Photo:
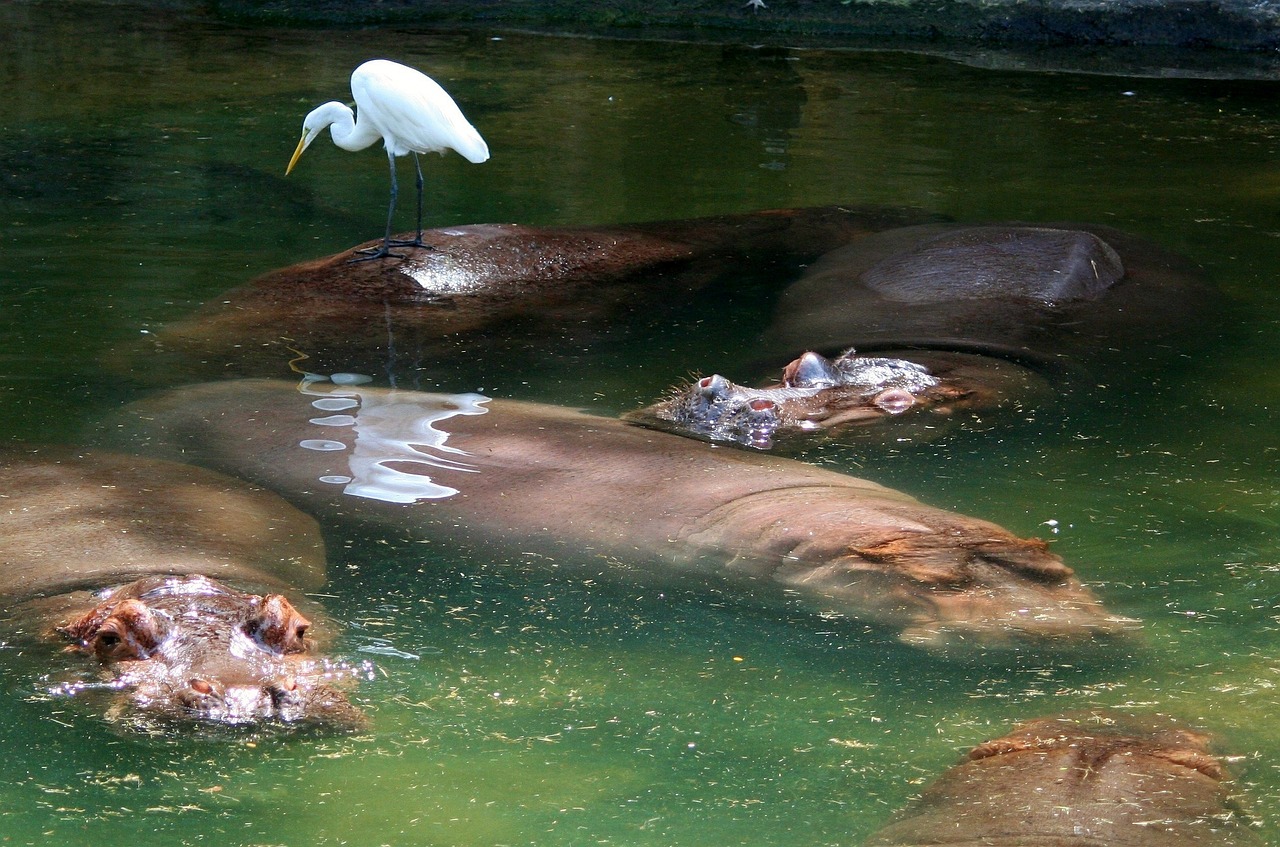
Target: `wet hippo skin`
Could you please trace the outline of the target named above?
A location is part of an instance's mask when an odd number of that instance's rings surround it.
[[[423,359],[491,351],[495,344],[522,337],[560,342],[604,326],[618,326],[627,315],[683,302],[716,279],[738,278],[747,270],[794,279],[804,263],[867,234],[935,218],[916,211],[823,207],[627,225],[552,228],[507,224],[477,224],[430,230],[423,236],[435,249],[404,248],[407,258],[350,264],[354,250],[276,270],[212,300],[188,319],[165,326],[139,346],[118,352],[113,366],[124,371],[141,366],[140,378],[156,372],[197,372],[212,376],[285,376],[291,348],[309,354],[308,370],[382,372],[391,358]]]
[[[1196,268],[1184,258],[1112,227],[1076,223],[972,225],[933,223],[881,232],[827,253],[790,286],[780,300],[763,346],[780,354],[856,347],[864,354],[890,346],[956,350],[1043,361],[1061,358],[1088,362],[1113,352],[1184,343],[1187,329],[1203,327],[1215,311],[1215,299]]]
[[[864,843],[864,847],[921,847],[931,845],[1010,847],[1037,845],[1050,847],[1260,847],[1262,842],[1251,832],[1229,793],[1224,766],[1208,749],[1209,737],[1162,716],[1137,716],[1098,712],[1040,719],[1021,724],[1006,735],[979,745],[925,790],[922,797]]]
[[[363,721],[341,690],[353,675],[316,652],[311,619],[326,623],[300,596],[324,583],[324,550],[315,522],[274,495],[198,468],[120,455],[54,449],[12,450],[0,454],[5,487],[0,505],[0,596],[4,600],[3,629],[14,638],[66,644],[85,674],[97,665],[101,683],[69,685],[65,693],[101,689],[113,691],[107,714],[124,725],[143,727],[159,722],[315,725],[347,730]],[[304,616],[288,597],[307,608]]]
[[[1099,644],[1128,632],[1132,623],[1109,615],[1042,541],[1020,539],[992,523],[935,509],[874,483],[776,457],[710,447],[695,441],[557,407],[461,396],[246,379],[194,386],[159,395],[132,407],[115,426],[137,449],[183,456],[276,490],[316,516],[386,526],[420,537],[478,541],[510,551],[540,550],[563,562],[620,562],[620,571],[639,571],[642,579],[681,574],[735,586],[744,597],[798,596],[810,609],[894,627],[904,641],[928,649]]]
[[[1071,224],[1009,224],[971,225],[932,223],[878,232],[826,253],[784,292],[760,347],[786,354],[807,350],[783,369],[781,382],[757,388],[739,386],[717,373],[678,387],[659,402],[629,416],[631,420],[696,437],[762,449],[804,447],[818,436],[850,435],[850,428],[928,409],[941,414],[1039,402],[1047,396],[1042,389],[1108,359],[1162,358],[1186,350],[1187,328],[1210,323],[1209,290],[1186,260],[1111,228]],[[827,360],[822,351],[842,350]],[[1111,368],[1108,380],[1121,376]]]
[[[783,368],[781,381],[756,388],[740,386],[716,374],[674,387],[665,399],[624,416],[629,421],[699,439],[759,449],[804,450],[818,438],[843,438],[875,424],[893,423],[892,437],[937,435],[939,422],[959,413],[1044,404],[1050,396],[1049,383],[1036,372],[1005,360],[971,354],[940,351],[885,351],[882,355],[862,356],[850,350],[831,360],[810,350]]]

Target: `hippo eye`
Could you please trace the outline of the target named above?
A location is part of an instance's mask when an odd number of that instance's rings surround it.
[[[91,648],[102,661],[121,661],[145,659],[155,650],[160,640],[160,633],[154,616],[144,604],[134,599],[129,599],[117,605],[112,613],[92,635]]]
[[[93,638],[92,649],[99,658],[105,661],[119,661],[144,658],[138,644],[127,639],[115,626],[115,622],[109,622]]]

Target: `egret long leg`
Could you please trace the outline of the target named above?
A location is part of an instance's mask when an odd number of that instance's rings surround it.
[[[390,240],[390,246],[412,246],[432,249],[429,245],[425,244],[422,239],[423,229],[422,225],[423,209],[424,180],[418,153],[414,152],[413,157],[416,170],[416,181],[417,197],[416,234],[414,240]]]
[[[355,252],[367,254],[352,258],[348,262],[358,262],[387,257],[398,258],[405,258],[404,254],[397,254],[390,251],[392,244],[403,244],[408,242],[392,242],[391,237],[395,207],[397,202],[398,190],[394,155],[388,152],[390,179],[390,198],[383,244],[377,248],[365,248]]]

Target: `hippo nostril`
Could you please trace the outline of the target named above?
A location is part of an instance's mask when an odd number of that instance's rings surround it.
[[[193,678],[188,681],[187,688],[177,695],[178,704],[193,712],[211,714],[218,711],[223,703],[223,698],[210,681],[200,678]]]
[[[758,398],[751,401],[749,405],[752,410],[759,411],[766,411],[774,408],[776,404],[771,400],[762,398]]]
[[[915,403],[915,397],[906,390],[896,388],[884,391],[874,397],[873,403],[886,413],[893,415],[900,414],[911,408]]]
[[[278,681],[266,687],[265,691],[278,717],[287,720],[296,719],[301,713],[305,702],[296,680],[290,678]]]

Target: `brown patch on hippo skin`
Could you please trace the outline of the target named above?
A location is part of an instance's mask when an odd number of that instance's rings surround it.
[[[151,720],[197,720],[228,725],[303,722],[331,729],[354,729],[363,724],[363,717],[338,689],[356,673],[314,655],[307,633],[311,625],[281,594],[251,595],[199,575],[181,577],[152,577],[121,586],[57,631],[74,643],[71,647],[96,656],[112,686],[125,694],[130,709],[116,707],[107,714],[136,724]]]
[[[920,845],[1054,845],[1060,847],[1176,847],[1260,845],[1230,791],[1225,766],[1209,749],[1210,737],[1163,715],[1134,715],[1092,710],[1020,723],[1007,734],[975,746],[964,761],[942,774],[919,798],[867,841],[864,847],[916,847]]]
[[[1109,613],[1042,539],[1022,539],[991,523],[927,509],[903,494],[901,502],[846,500],[828,490],[797,487],[740,498],[706,516],[687,540],[696,545],[732,547],[750,538],[751,556],[744,553],[729,565],[729,571],[756,579],[768,579],[800,591],[808,604],[833,617],[845,614],[897,628],[901,642],[937,653],[965,653],[974,649],[1074,648],[1127,644],[1138,623]]]

